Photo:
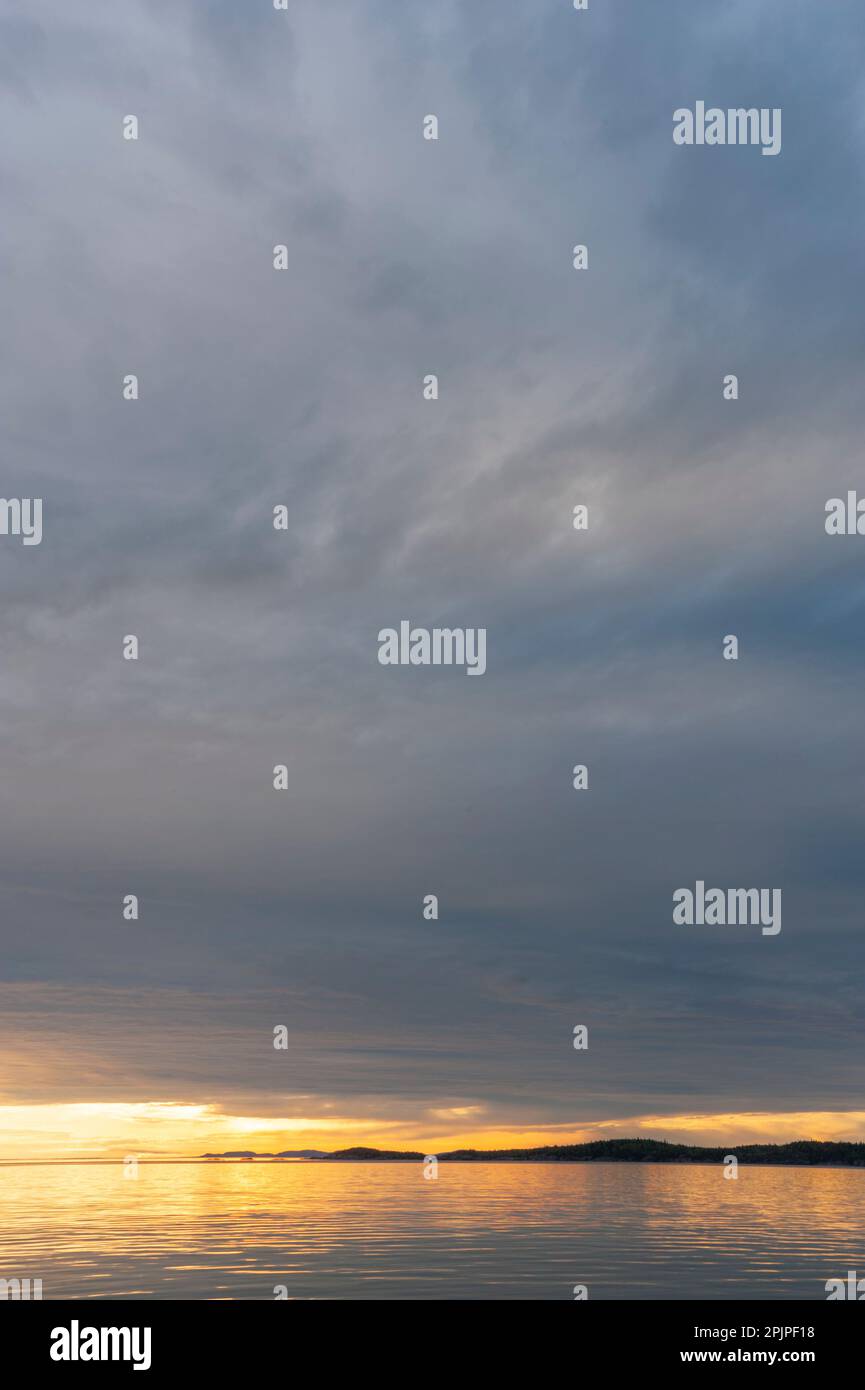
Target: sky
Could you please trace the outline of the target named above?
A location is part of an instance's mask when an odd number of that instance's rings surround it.
[[[0,1056],[0,1158],[67,1158],[377,1144],[429,1150],[634,1135],[700,1142],[865,1137],[863,1098],[863,538],[826,535],[825,502],[862,487],[865,36],[859,0],[817,6],[804,0],[593,0],[583,13],[564,0],[294,1],[281,13],[267,0],[0,0],[0,400],[3,496],[43,498],[42,544],[0,535]],[[674,145],[673,111],[697,103],[783,110],[782,152]],[[487,671],[379,665],[378,632],[401,622],[487,630]],[[672,893],[694,883],[783,890],[783,930],[673,924]],[[739,661],[722,659],[725,635],[739,636]],[[139,920],[123,920],[124,895],[139,896]],[[122,399],[126,374],[139,376],[139,400]],[[725,374],[739,376],[739,400],[723,399]],[[139,637],[139,660],[122,659],[125,635]],[[439,400],[422,398],[426,374],[439,376]],[[122,138],[125,115],[139,117],[138,141]],[[574,765],[588,767],[589,789],[573,790]],[[438,116],[439,140],[422,139],[426,115]],[[288,247],[288,270],[273,269],[274,245]],[[588,246],[588,269],[572,268],[576,243]]]

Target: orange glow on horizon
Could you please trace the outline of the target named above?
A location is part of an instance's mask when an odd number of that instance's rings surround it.
[[[97,1102],[0,1106],[0,1160],[119,1158],[135,1152],[140,1157],[198,1157],[204,1153],[243,1150],[267,1153],[298,1149],[334,1150],[357,1145],[436,1154],[459,1148],[496,1149],[587,1142],[594,1139],[640,1137],[708,1145],[783,1142],[799,1139],[865,1141],[865,1112],[739,1112],[680,1115],[644,1115],[581,1124],[519,1125],[483,1121],[485,1107],[478,1105],[421,1108],[414,1118],[402,1120],[337,1115],[263,1116],[233,1115],[212,1104],[157,1102]]]

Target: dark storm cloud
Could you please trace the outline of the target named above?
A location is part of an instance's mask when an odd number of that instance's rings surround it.
[[[76,1076],[49,1067],[30,1098],[83,1099],[113,1091],[120,1062],[136,1095],[232,1097],[278,1113],[285,1092],[423,1105],[457,1095],[540,1123],[660,1110],[851,1108],[859,1102],[854,1054],[861,1032],[861,798],[859,541],[825,537],[823,503],[861,482],[861,45],[855,4],[599,5],[579,16],[566,4],[298,4],[289,15],[225,3],[5,3],[0,38],[1,190],[3,494],[45,498],[43,545],[1,540],[4,977],[10,1016],[91,1058]],[[695,880],[784,888],[783,933],[714,937],[671,925],[671,891]],[[401,620],[489,628],[488,674],[380,668],[375,635]],[[672,111],[695,101],[783,107],[783,152],[673,147]],[[292,1027],[292,1082],[277,1074],[269,1030]],[[591,1063],[574,1082],[573,1023],[592,1027]],[[141,894],[141,922],[120,922],[125,892]],[[570,790],[573,763],[590,765],[590,793]],[[138,666],[119,659],[125,632],[141,638]],[[441,401],[420,400],[424,373],[440,373]],[[720,660],[726,632],[742,639],[739,665]],[[440,923],[421,921],[421,897],[440,895]],[[589,243],[589,273],[571,270],[570,247]],[[142,400],[122,402],[120,380],[138,372]],[[725,372],[740,374],[741,401],[720,399]],[[126,112],[142,117],[137,145],[119,137]],[[591,506],[590,532],[572,532],[574,503]],[[427,111],[442,121],[437,145],[419,137]],[[270,790],[274,763],[289,766],[289,793]],[[286,243],[291,269],[275,274],[271,247]],[[274,504],[288,506],[289,531],[272,530]]]

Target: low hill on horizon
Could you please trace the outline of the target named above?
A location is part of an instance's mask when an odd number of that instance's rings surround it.
[[[648,1139],[610,1139],[577,1144],[495,1150],[460,1149],[435,1155],[439,1162],[507,1161],[516,1162],[597,1162],[723,1163],[728,1156],[735,1156],[740,1164],[865,1166],[865,1142],[800,1140],[779,1144],[768,1143],[711,1147],[688,1145]],[[303,1158],[319,1161],[422,1161],[429,1156],[421,1152],[385,1150],[360,1146],[327,1153],[314,1150],[289,1151],[273,1154],[234,1151],[221,1154],[203,1154],[204,1159]]]
[[[325,1158],[330,1156],[324,1151],[308,1149],[293,1151],[283,1151],[276,1153],[258,1153],[254,1151],[228,1151],[221,1153],[206,1153],[199,1156],[208,1159],[230,1158],[234,1159],[275,1158],[287,1158],[302,1159]]]

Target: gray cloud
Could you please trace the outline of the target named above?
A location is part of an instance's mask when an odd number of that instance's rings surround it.
[[[6,425],[2,493],[45,497],[44,544],[0,543],[4,990],[14,1031],[24,999],[34,1040],[43,1032],[92,1059],[75,1077],[49,1066],[44,1097],[84,1099],[114,1091],[120,1058],[135,1093],[231,1099],[279,1113],[287,1082],[276,1076],[268,1030],[290,1010],[293,1090],[385,1113],[456,1099],[541,1124],[662,1110],[853,1108],[858,1102],[862,808],[858,765],[861,586],[857,542],[824,536],[823,502],[861,481],[861,56],[852,2],[823,15],[788,0],[716,8],[625,3],[576,16],[566,4],[299,5],[288,15],[225,3],[6,3],[0,20],[2,149],[0,408]],[[784,887],[784,930],[777,940],[711,937],[672,927],[671,891],[696,879]],[[489,628],[487,676],[379,668],[375,634],[400,619]],[[723,105],[783,106],[784,151],[675,149],[671,111],[702,96]],[[569,1036],[575,1021],[593,1026],[591,1079],[576,1086]],[[576,502],[590,504],[592,529],[577,537],[569,520]],[[118,902],[141,894],[142,922],[121,924]],[[591,765],[588,796],[570,791],[573,763]],[[590,273],[572,272],[570,246],[590,244]],[[720,660],[725,632],[742,639],[738,666]],[[740,374],[742,400],[721,401],[724,372]],[[142,639],[137,666],[119,658],[125,632]],[[120,400],[125,372],[141,375],[141,401]],[[420,920],[426,892],[441,895],[439,924]],[[120,140],[125,113],[141,115],[141,141]],[[420,380],[439,372],[441,401],[422,402]],[[419,138],[426,112],[440,115],[439,144]],[[291,791],[271,791],[271,767],[285,762]],[[289,246],[289,273],[270,268],[276,242]],[[288,506],[289,531],[271,529],[273,504]]]

